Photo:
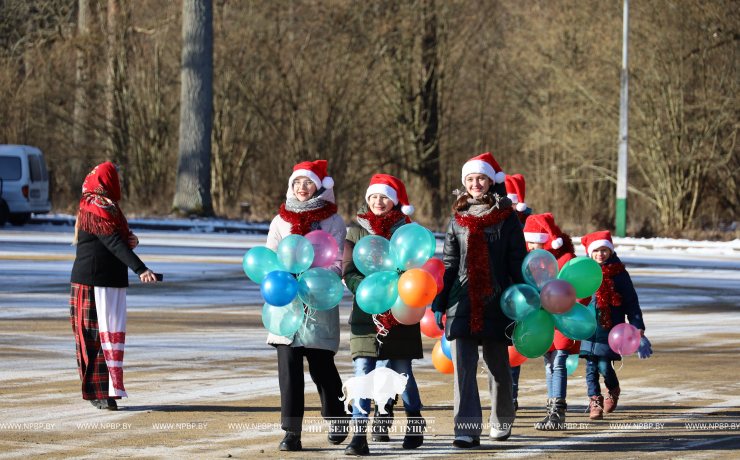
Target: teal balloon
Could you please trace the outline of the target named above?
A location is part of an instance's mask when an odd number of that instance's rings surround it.
[[[507,288],[501,296],[500,303],[503,313],[508,317],[516,321],[523,321],[540,309],[541,307],[539,294],[536,289],[529,285],[525,284],[516,284]]]
[[[594,260],[588,257],[577,257],[565,263],[557,278],[568,281],[573,285],[576,291],[576,298],[580,299],[590,297],[598,290],[602,282],[603,276],[601,266]]]
[[[293,302],[285,306],[275,306],[265,303],[262,310],[262,321],[267,330],[273,334],[280,336],[287,336],[296,333],[303,323],[305,314],[303,304],[297,297]]]
[[[352,253],[353,261],[358,270],[364,275],[368,276],[374,273],[382,271],[396,271],[395,263],[391,255],[390,242],[386,239],[380,236],[374,235],[369,235],[360,239],[356,244]]]
[[[309,269],[313,261],[314,255],[314,250],[312,245],[308,239],[300,235],[292,234],[282,239],[279,244],[277,250],[277,259],[283,266],[286,271],[296,274],[301,273]]]
[[[560,332],[566,337],[573,340],[585,340],[592,336],[596,330],[597,325],[595,315],[586,307],[577,302],[573,308],[566,313],[552,316],[555,325]]]
[[[261,284],[267,274],[273,271],[284,270],[277,258],[277,254],[273,251],[263,246],[251,248],[246,254],[243,259],[243,267],[246,274],[252,281]]]
[[[524,259],[522,265],[522,272],[526,283],[534,287],[540,292],[545,283],[558,277],[558,264],[556,259],[549,251],[538,249],[530,252]]]
[[[408,224],[401,227],[395,231],[391,238],[390,243],[392,249],[391,253],[394,259],[395,267],[401,270],[406,271],[417,268],[421,268],[433,255],[436,248],[436,240],[433,244],[428,230],[421,226],[416,224]]]
[[[548,351],[552,344],[554,339],[554,327],[552,315],[543,309],[539,309],[532,315],[525,320],[517,323],[513,336],[515,349],[522,355],[528,358],[536,358],[541,356]]]
[[[316,267],[308,270],[298,277],[298,296],[303,303],[316,310],[328,310],[338,305],[342,298],[344,291],[344,286],[339,276],[332,271],[325,268]]]
[[[359,307],[368,314],[380,314],[389,310],[394,304],[398,298],[398,285],[399,275],[394,272],[378,272],[370,275],[363,279],[356,292],[356,301]]]
[[[436,243],[436,238],[431,230],[425,228],[429,234],[431,241],[429,258],[432,258],[436,252],[436,247],[437,241]]]
[[[579,354],[572,354],[567,357],[566,362],[566,369],[567,375],[570,375],[577,369],[579,361]]]

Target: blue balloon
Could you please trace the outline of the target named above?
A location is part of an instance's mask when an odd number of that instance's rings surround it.
[[[268,273],[261,284],[260,289],[263,298],[268,304],[276,306],[282,306],[290,304],[296,297],[298,290],[297,282],[293,275],[285,271],[279,270]]]
[[[579,354],[572,354],[567,357],[566,362],[566,367],[567,375],[571,375],[576,369],[578,366],[579,358]]]
[[[391,255],[390,242],[381,236],[373,235],[368,235],[359,240],[353,249],[352,255],[354,264],[363,275],[368,276],[374,273],[382,271],[395,271],[395,264]]]
[[[573,340],[585,340],[592,336],[596,330],[597,325],[595,316],[590,312],[588,308],[579,303],[575,303],[574,308],[563,314],[552,315],[555,327],[566,337]]]
[[[262,321],[267,330],[273,334],[280,336],[287,336],[297,332],[303,323],[305,314],[303,304],[298,298],[288,305],[282,306],[275,306],[265,303],[262,310]]]
[[[301,273],[309,269],[313,262],[314,254],[314,250],[310,241],[302,235],[292,234],[280,240],[277,250],[277,259],[288,272],[296,274]]]
[[[446,335],[443,334],[440,340],[441,342],[441,346],[443,353],[447,358],[451,360],[452,359],[450,343],[449,342],[446,338]]]
[[[298,279],[298,296],[303,303],[316,310],[328,310],[338,305],[342,298],[344,291],[344,286],[338,275],[332,271],[325,268],[316,267],[308,270],[301,275]]]
[[[359,307],[368,314],[380,314],[390,310],[398,298],[398,285],[399,275],[394,272],[377,272],[363,279],[356,291],[356,300]]]
[[[393,256],[396,268],[406,271],[417,268],[421,268],[429,259],[433,255],[436,248],[436,239],[433,245],[431,240],[430,233],[427,229],[419,225],[413,224],[408,224],[401,227],[395,231],[390,241]]]

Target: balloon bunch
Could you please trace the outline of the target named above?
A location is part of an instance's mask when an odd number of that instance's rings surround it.
[[[339,276],[327,268],[335,261],[338,251],[336,240],[326,231],[315,230],[305,236],[297,235],[289,235],[281,240],[276,252],[261,246],[250,249],[245,255],[243,261],[243,268],[249,278],[260,285],[260,290],[265,302],[262,312],[263,325],[274,335],[287,336],[297,332],[305,317],[304,304],[311,309],[320,311],[332,309],[340,302],[343,295],[344,287]]]
[[[598,263],[587,257],[578,257],[567,262],[559,272],[556,258],[546,250],[534,250],[525,257],[522,266],[522,271],[526,284],[515,284],[505,290],[500,301],[503,313],[516,322],[513,335],[514,347],[517,354],[524,358],[536,358],[548,351],[553,342],[555,326],[565,337],[575,340],[583,340],[588,338],[596,331],[596,318],[590,309],[578,303],[575,299],[591,297],[601,285],[603,273]],[[510,348],[510,362],[517,358]]]
[[[356,301],[360,309],[370,314],[381,314],[391,310],[393,315],[399,323],[407,325],[419,323],[425,315],[425,308],[442,289],[443,283],[444,265],[439,259],[433,258],[436,248],[436,240],[431,231],[419,225],[404,225],[397,230],[389,241],[378,235],[368,235],[359,240],[353,249],[353,261],[356,267],[365,277],[357,288]]]

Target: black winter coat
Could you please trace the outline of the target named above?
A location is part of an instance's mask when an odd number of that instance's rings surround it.
[[[128,279],[128,267],[138,275],[143,273],[148,269],[145,265],[127,244],[119,233],[111,235],[97,235],[79,230],[75,261],[72,270],[71,283],[89,286],[124,288],[129,286]]]
[[[588,339],[581,342],[580,356],[588,359],[593,356],[603,356],[615,360],[621,360],[620,356],[611,349],[608,342],[608,336],[614,326],[625,323],[625,316],[630,324],[638,329],[645,330],[642,314],[637,294],[628,272],[625,270],[612,277],[614,291],[622,296],[621,306],[610,305],[611,328],[607,329],[602,328],[601,324],[598,320],[595,333]],[[613,253],[603,265],[622,263],[617,255]],[[591,304],[597,309],[597,317],[601,313],[596,301],[596,294],[593,294]]]
[[[448,225],[445,238],[443,263],[445,264],[444,287],[433,303],[432,310],[436,312],[447,312],[446,336],[449,341],[459,337],[468,338],[484,338],[510,342],[505,329],[513,322],[501,311],[500,300],[502,292],[511,285],[525,282],[521,268],[523,260],[528,253],[521,223],[516,212],[512,212],[506,219],[485,229],[489,258],[489,270],[494,288],[494,295],[485,299],[485,310],[483,316],[483,328],[481,332],[473,334],[469,325],[471,312],[470,301],[468,290],[467,246],[468,228],[458,225],[453,215]]]

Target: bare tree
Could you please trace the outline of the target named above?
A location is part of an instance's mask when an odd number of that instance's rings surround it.
[[[88,96],[90,47],[89,39],[91,13],[89,0],[78,0],[77,36],[76,87],[75,92],[74,111],[73,142],[75,150],[79,152],[86,147],[86,134],[88,127],[88,112],[89,100]],[[72,157],[70,178],[75,183],[81,183],[84,166],[81,155]]]

